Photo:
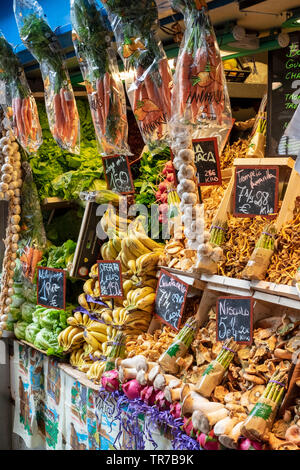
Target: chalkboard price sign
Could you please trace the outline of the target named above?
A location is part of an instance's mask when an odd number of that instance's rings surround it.
[[[217,341],[224,341],[229,338],[233,337],[234,340],[239,343],[252,344],[253,322],[253,299],[250,297],[241,297],[233,296],[231,297],[221,297],[217,299],[217,311],[216,315],[217,319]]]
[[[121,265],[120,261],[110,260],[101,260],[97,261],[98,267],[98,275],[100,287],[100,295],[104,297],[114,298],[119,297],[123,297],[123,291],[121,269]]]
[[[300,59],[300,32],[298,31],[289,34],[290,38],[289,46],[270,51],[268,52],[268,87],[267,110],[267,135],[266,156],[270,157],[281,156],[291,156],[296,157],[300,150],[300,141],[296,138],[285,136],[285,131],[295,112],[300,101]]]
[[[175,276],[162,269],[161,268],[160,276],[157,287],[155,305],[155,313],[161,322],[166,324],[178,331],[181,321],[182,314],[184,309],[187,294],[189,286]]]
[[[238,166],[235,170],[234,201],[234,215],[237,217],[249,217],[262,216],[268,218],[274,218],[278,209],[278,191],[279,171],[278,167],[258,166],[260,167],[248,166]]]
[[[127,194],[134,193],[134,189],[131,171],[129,162],[127,156],[121,155],[116,155],[114,156],[102,157],[104,168],[105,176],[108,188],[121,194]]]
[[[37,276],[37,304],[47,307],[57,309],[65,309],[66,287],[66,274],[64,270],[57,269],[44,267],[38,267]]]
[[[192,141],[193,148],[195,155],[195,163],[197,171],[196,175],[198,182],[198,186],[217,185],[222,185],[222,179],[220,167],[218,147],[217,138],[213,137],[211,138],[196,139]]]

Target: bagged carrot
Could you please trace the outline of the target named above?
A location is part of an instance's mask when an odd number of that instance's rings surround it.
[[[18,57],[14,54],[12,46],[8,43],[3,34],[0,34],[0,80],[3,84],[0,103],[6,118],[9,120],[12,130],[19,143],[27,153],[35,153],[42,143],[42,133],[38,115],[36,103],[29,86],[23,69]]]
[[[112,33],[105,11],[98,9],[94,0],[71,0],[71,21],[73,30],[72,37],[79,64],[84,78],[94,125],[100,148],[100,153],[108,155],[119,154],[131,154],[127,142],[128,132],[128,126],[126,112],[126,100],[123,85],[119,73],[116,55],[111,45]]]
[[[36,59],[39,63],[44,85],[46,107],[50,130],[58,145],[64,150],[75,153],[79,153],[79,137],[80,123],[75,99],[67,68],[63,57],[61,47],[56,36],[48,24],[44,17],[45,16],[41,7],[36,0],[14,0],[14,11],[16,20],[21,38],[24,44]]]
[[[145,143],[150,149],[158,146],[162,143],[168,141],[168,124],[171,114],[171,99],[172,77],[165,52],[156,34],[156,30],[158,22],[158,13],[156,3],[152,0],[107,0],[103,4],[107,12],[117,43],[118,51],[124,63],[125,85],[130,102]]]
[[[172,0],[172,5],[175,10],[183,13],[186,29],[180,47],[175,73],[171,108],[173,125],[183,124],[191,126],[192,138],[217,137],[220,152],[222,151],[228,132],[232,125],[232,120],[230,104],[221,57],[214,30],[209,18],[205,0]]]

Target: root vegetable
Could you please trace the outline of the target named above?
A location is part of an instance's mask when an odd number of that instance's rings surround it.
[[[197,202],[197,195],[195,193],[189,192],[184,192],[181,197],[181,202],[183,202],[185,204],[195,205]]]
[[[121,383],[124,383],[128,381],[128,380],[135,379],[136,377],[137,372],[135,368],[126,368],[121,366],[120,368],[119,366],[119,378]]]
[[[183,180],[184,179],[189,179],[189,180],[193,179],[195,172],[194,167],[191,165],[182,165],[178,173],[178,177],[179,181]]]
[[[178,152],[178,158],[179,158],[185,163],[190,163],[194,161],[194,153],[192,150],[188,149],[183,149]]]

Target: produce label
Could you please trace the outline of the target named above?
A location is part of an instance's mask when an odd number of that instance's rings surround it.
[[[217,341],[224,341],[232,337],[238,343],[252,344],[253,324],[253,299],[250,297],[243,297],[233,296],[231,297],[219,297],[217,301]]]
[[[37,276],[37,304],[46,307],[57,309],[65,309],[66,289],[66,274],[64,270],[44,267],[38,267]]]
[[[250,416],[254,416],[259,417],[267,421],[272,413],[273,410],[271,406],[267,404],[263,403],[257,403],[254,407],[250,414]]]
[[[166,324],[175,330],[178,331],[180,325],[189,286],[175,276],[162,269],[161,270],[156,292],[155,309],[155,313],[161,322]]]
[[[116,297],[123,297],[123,291],[121,269],[121,265],[120,261],[113,261],[101,260],[97,261],[98,267],[98,273],[100,288],[100,296],[103,297],[115,298]]]
[[[274,218],[278,210],[278,195],[279,173],[278,167],[258,166],[260,167],[248,166],[238,166],[235,170],[234,199],[234,216],[239,217],[249,217],[262,216],[268,218]]]
[[[218,149],[217,138],[213,137],[211,138],[196,139],[192,141],[193,148],[195,156],[195,165],[197,170],[196,175],[198,182],[198,186],[217,185],[222,185],[222,179],[220,167],[219,154]]]
[[[295,112],[300,101],[300,32],[289,33],[290,39],[290,44],[286,47],[268,52],[268,86],[267,109],[267,131],[266,156],[270,157],[281,156],[297,156],[300,150],[300,139],[292,138],[284,135],[285,131]]]
[[[114,156],[102,157],[105,175],[107,186],[109,190],[115,191],[121,194],[127,194],[134,193],[134,188],[132,176],[129,162],[127,156],[121,155],[116,155]]]

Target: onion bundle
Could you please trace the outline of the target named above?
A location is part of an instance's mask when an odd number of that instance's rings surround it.
[[[6,231],[5,244],[5,252],[3,262],[3,266],[1,283],[0,306],[0,337],[2,336],[2,332],[6,327],[10,306],[12,302],[11,298],[14,293],[13,284],[14,269],[16,264],[20,227],[21,212],[20,197],[20,189],[22,185],[21,156],[19,151],[19,147],[12,132],[3,120],[3,128],[4,126],[3,136],[0,140],[0,174],[1,178],[0,189],[0,200],[4,200],[8,201],[8,223]]]

